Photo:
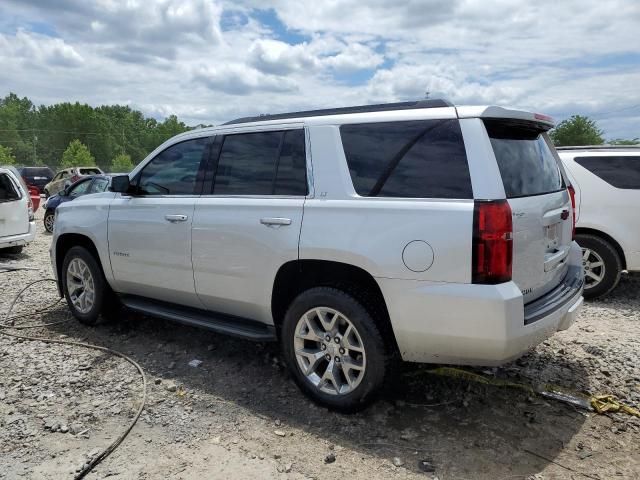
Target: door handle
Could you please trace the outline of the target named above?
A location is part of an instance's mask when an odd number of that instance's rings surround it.
[[[260,223],[266,226],[271,227],[276,227],[290,225],[293,221],[289,218],[275,217],[265,217],[260,219]]]
[[[183,222],[187,220],[189,216],[182,214],[168,214],[164,216],[166,220],[172,223],[179,222]]]

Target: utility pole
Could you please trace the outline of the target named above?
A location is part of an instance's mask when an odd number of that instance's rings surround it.
[[[37,152],[36,147],[37,137],[34,130],[33,132],[32,130],[33,138],[33,165],[36,166],[37,164]]]

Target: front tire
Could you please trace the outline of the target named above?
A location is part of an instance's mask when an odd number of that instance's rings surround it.
[[[390,357],[379,329],[373,317],[357,299],[339,289],[328,287],[314,287],[300,294],[292,302],[285,316],[281,333],[281,338],[284,357],[295,381],[304,393],[317,403],[337,411],[350,412],[361,410],[371,403],[384,385],[389,367]]]
[[[604,296],[611,292],[618,284],[621,276],[622,268],[622,263],[619,255],[615,248],[607,241],[598,236],[586,234],[577,234],[576,241],[582,249],[583,255],[583,266],[585,270],[585,283],[583,295],[586,299],[592,299]]]
[[[65,256],[61,273],[61,278],[64,295],[72,313],[81,323],[92,326],[97,324],[101,314],[109,313],[114,307],[113,294],[94,255],[83,246],[75,246],[70,249]]]
[[[47,232],[51,233],[53,232],[55,215],[55,211],[53,210],[47,210],[45,213],[43,221],[44,226]]]

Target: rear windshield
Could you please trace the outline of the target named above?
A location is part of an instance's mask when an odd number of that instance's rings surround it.
[[[47,177],[52,177],[53,175],[52,171],[48,168],[38,167],[25,167],[21,169],[22,175],[32,177],[38,176]]]
[[[100,174],[102,173],[99,169],[95,168],[80,168],[79,170],[81,175],[89,175]]]
[[[19,200],[21,198],[20,194],[12,181],[7,174],[0,173],[0,203]]]
[[[565,187],[559,164],[546,133],[538,128],[532,123],[518,122],[499,120],[484,120],[485,124],[495,155],[502,178],[505,191],[507,198],[513,198],[544,194],[559,191]]]

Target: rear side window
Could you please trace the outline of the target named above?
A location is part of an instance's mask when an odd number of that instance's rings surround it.
[[[219,195],[298,195],[303,196],[307,194],[306,168],[304,129],[295,130],[262,132],[229,135],[225,137],[220,154],[212,193]]]
[[[502,179],[507,198],[513,198],[544,194],[559,191],[565,187],[557,157],[554,153],[547,135],[532,123],[497,120],[484,120],[485,126],[491,141]]]
[[[593,156],[589,157],[577,157],[573,160],[614,187],[622,189],[640,189],[640,156]]]
[[[361,196],[376,197],[441,198],[469,199],[473,197],[469,171],[464,144],[458,120],[439,120],[409,121],[342,125],[340,129],[344,151],[355,190]]]
[[[21,196],[13,181],[9,178],[8,174],[0,173],[0,203],[13,201],[20,200]]]
[[[79,171],[81,175],[94,175],[103,173],[98,169],[94,168],[80,168]]]

